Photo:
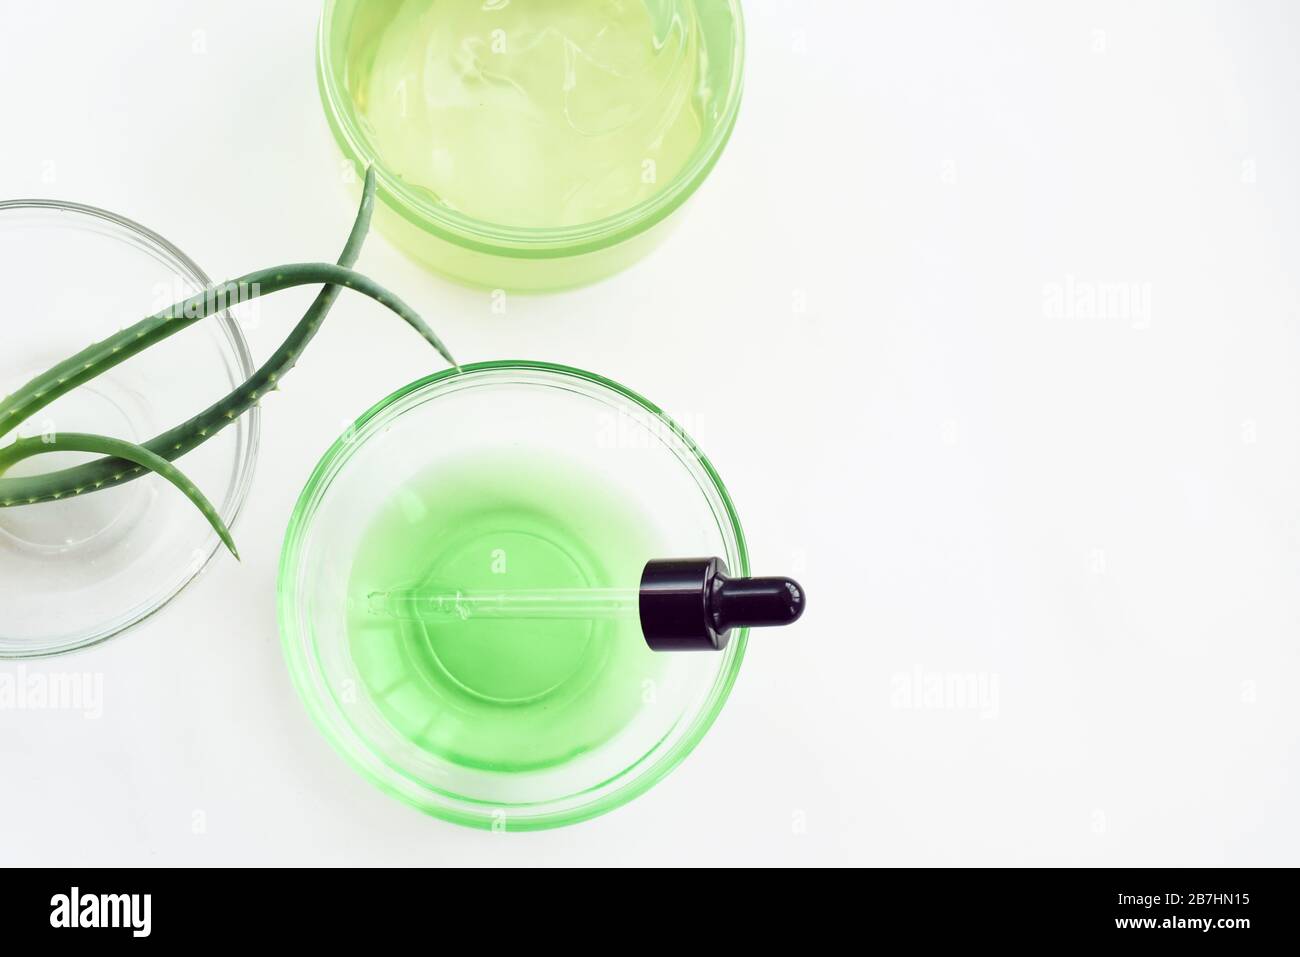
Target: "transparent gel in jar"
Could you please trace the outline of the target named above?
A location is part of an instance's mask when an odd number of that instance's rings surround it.
[[[407,182],[459,212],[500,224],[525,227],[574,226],[621,212],[650,197],[681,170],[700,141],[703,126],[696,97],[701,69],[699,33],[693,8],[675,1],[647,4],[636,0],[561,0],[547,4],[485,3],[480,0],[407,0],[375,39],[373,62],[354,92],[357,108],[391,168]]]
[[[360,167],[375,165],[378,181],[377,225],[405,252],[442,274],[472,284],[515,291],[543,291],[585,284],[627,267],[659,243],[679,209],[710,174],[733,130],[742,94],[743,28],[739,0],[404,0],[390,3],[326,0],[320,31],[319,78],[327,118],[345,155]]]

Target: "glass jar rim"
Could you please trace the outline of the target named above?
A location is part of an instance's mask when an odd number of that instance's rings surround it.
[[[481,374],[532,372],[554,377],[557,381],[576,380],[608,391],[651,414],[681,439],[689,457],[676,455],[683,465],[708,482],[715,517],[724,518],[729,560],[737,574],[749,575],[748,551],[739,519],[729,493],[709,460],[682,429],[656,405],[625,386],[597,374],[564,365],[530,360],[502,360],[469,364],[430,375],[401,388],[368,410],[333,444],[316,466],[295,506],[285,538],[277,588],[282,645],[294,685],[317,726],[347,761],[380,789],[442,820],[490,830],[496,822],[492,814],[503,807],[525,812],[509,816],[510,830],[538,830],[578,823],[620,807],[658,783],[698,745],[725,705],[746,652],[748,629],[738,629],[723,654],[727,656],[702,704],[686,717],[689,727],[662,756],[648,750],[613,777],[564,797],[516,805],[487,802],[417,782],[368,747],[328,702],[333,699],[319,664],[309,652],[316,643],[301,612],[297,585],[305,538],[327,489],[346,465],[349,454],[367,443],[367,430],[378,431],[391,415],[401,416],[403,399],[434,390],[447,381]]]
[[[614,215],[590,222],[567,227],[518,227],[496,224],[457,212],[420,195],[385,166],[362,131],[330,47],[335,10],[342,0],[325,0],[318,33],[317,50],[318,83],[330,128],[346,157],[364,168],[374,165],[377,192],[386,205],[415,226],[446,241],[477,252],[523,259],[543,259],[572,256],[607,248],[639,235],[669,216],[699,188],[718,161],[734,129],[742,96],[745,47],[745,30],[740,0],[724,0],[732,21],[732,66],[718,122],[690,159],[666,187],[645,200]]]

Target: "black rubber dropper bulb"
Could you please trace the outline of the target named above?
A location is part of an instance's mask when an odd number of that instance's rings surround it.
[[[792,579],[780,577],[756,578],[730,578],[724,561],[714,558],[653,560],[646,564],[640,584],[639,607],[642,630],[648,645],[655,651],[719,650],[726,647],[733,628],[787,625],[797,620],[803,612],[806,598],[802,587]]]

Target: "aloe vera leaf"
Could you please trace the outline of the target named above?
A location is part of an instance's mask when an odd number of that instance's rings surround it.
[[[28,418],[63,395],[149,347],[187,328],[211,313],[225,310],[229,301],[229,290],[238,289],[242,302],[285,289],[308,284],[333,284],[345,286],[371,298],[390,309],[410,325],[454,367],[459,367],[442,342],[417,313],[392,293],[364,275],[334,264],[316,262],[288,264],[257,271],[212,287],[145,319],[124,331],[91,346],[32,380],[0,404],[0,436],[6,435]]]
[[[263,366],[239,387],[198,415],[141,445],[169,461],[174,461],[213,437],[235,421],[257,403],[249,397],[263,395],[278,388],[278,383],[294,366],[309,342],[313,339],[342,289],[339,285],[331,284],[324,287],[285,341]],[[109,457],[40,476],[38,484],[29,479],[0,480],[0,499],[50,501],[79,489],[102,489],[128,482],[146,473],[142,466]],[[375,199],[375,173],[372,167],[366,173],[360,205],[351,232],[338,261],[338,265],[351,268],[355,263],[369,229]]]
[[[192,481],[174,465],[146,448],[129,442],[99,435],[79,433],[62,433],[53,435],[21,439],[0,450],[0,474],[18,462],[38,455],[56,452],[83,452],[111,456],[135,463],[159,475],[177,487],[200,511],[233,555],[238,559],[239,554],[231,535],[216,509]],[[26,503],[4,500],[1,504],[7,506]]]

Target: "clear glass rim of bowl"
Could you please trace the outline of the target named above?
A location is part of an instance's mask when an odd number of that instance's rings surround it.
[[[45,210],[82,216],[122,231],[120,238],[156,257],[201,289],[212,287],[213,281],[197,263],[163,236],[128,218],[98,207],[65,200],[27,198],[0,201],[0,214],[13,210]],[[69,642],[18,650],[0,643],[0,660],[29,660],[59,656],[95,646],[134,628],[166,607],[203,573],[223,546],[214,532],[206,555],[193,572],[163,593],[93,632]],[[221,509],[223,519],[229,528],[235,528],[253,482],[261,433],[261,409],[255,406],[245,416],[244,442],[237,448],[236,479]],[[246,338],[232,315],[227,310],[212,318],[219,323],[244,379],[252,376],[256,369]]]
[[[329,125],[345,156],[363,168],[374,165],[378,193],[387,205],[419,228],[444,240],[474,251],[521,259],[542,259],[572,256],[607,248],[632,238],[662,221],[693,195],[717,163],[735,127],[742,97],[745,48],[745,30],[740,0],[723,0],[734,25],[732,36],[732,67],[719,121],[691,159],[666,187],[650,198],[615,215],[584,224],[552,228],[518,227],[496,224],[465,215],[428,200],[387,169],[362,130],[344,83],[342,66],[334,62],[330,46],[336,9],[343,0],[325,0],[318,33],[317,52],[318,83]]]
[[[405,776],[380,756],[373,756],[345,721],[332,714],[324,702],[334,700],[314,657],[314,638],[304,623],[297,586],[304,542],[316,510],[334,478],[345,468],[349,453],[365,445],[365,428],[377,429],[403,412],[394,408],[414,394],[438,388],[449,379],[480,374],[544,373],[580,385],[603,387],[648,412],[683,441],[674,453],[705,492],[728,544],[726,558],[735,575],[750,574],[747,545],[732,499],[711,463],[680,426],[656,405],[628,388],[600,375],[560,364],[528,360],[498,360],[444,370],[408,384],[369,409],[327,451],[311,475],[292,513],[282,552],[277,590],[282,644],[293,683],[308,712],[329,741],[355,769],[384,792],[445,821],[490,830],[501,804],[425,787],[418,797],[389,778]],[[616,809],[641,795],[665,777],[699,744],[718,716],[730,695],[747,647],[748,629],[737,629],[723,653],[726,657],[703,704],[689,717],[690,727],[660,756],[648,751],[614,776],[561,799],[526,805],[527,813],[510,814],[509,830],[541,830],[579,823]],[[452,799],[456,804],[439,803],[434,794]],[[594,797],[576,804],[563,804],[590,795]]]

